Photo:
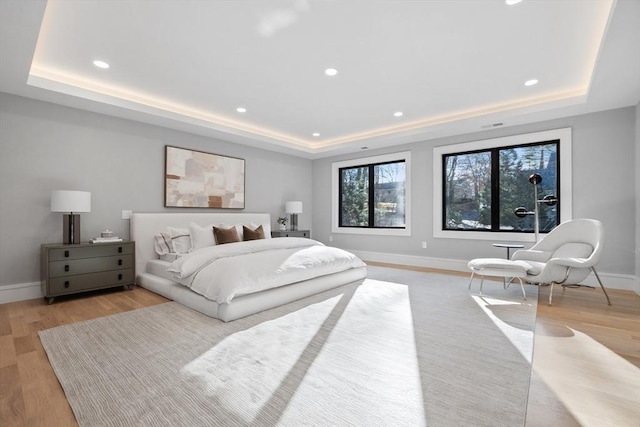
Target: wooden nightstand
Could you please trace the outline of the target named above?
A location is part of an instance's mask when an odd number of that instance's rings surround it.
[[[50,305],[57,296],[71,294],[93,290],[119,286],[130,286],[135,284],[135,242],[127,241],[126,242],[69,244],[42,244],[41,249],[41,284],[42,292]]]
[[[295,237],[310,238],[310,230],[296,230],[294,231],[288,230],[284,231],[271,231],[271,235],[273,238],[282,237]]]

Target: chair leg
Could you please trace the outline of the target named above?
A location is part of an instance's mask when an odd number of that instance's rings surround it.
[[[527,299],[522,279],[519,276],[518,279],[520,283],[524,299],[526,301]]]
[[[548,305],[551,306],[552,306],[552,298],[553,288],[554,282],[551,282],[550,285],[549,300]]]
[[[474,273],[476,272],[472,271],[470,279],[468,286],[469,291],[472,283],[472,281],[474,277]]]
[[[608,304],[608,305],[612,305],[610,301],[609,297],[599,277],[599,276],[594,267],[591,267],[591,268],[595,275],[606,297]]]

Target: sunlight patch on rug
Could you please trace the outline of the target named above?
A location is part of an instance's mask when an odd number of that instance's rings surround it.
[[[424,424],[423,406],[408,287],[404,285],[370,280],[352,293],[345,293],[231,335],[185,366],[182,373],[201,383],[205,392],[219,397],[225,411],[234,413],[235,417],[248,423],[257,422],[264,414],[262,410],[274,400],[285,401],[287,406],[279,420],[286,425],[300,425],[305,423],[305,414],[296,409],[301,407],[322,410],[333,407],[346,423],[360,423],[364,413],[373,422],[389,425],[401,419],[417,425]],[[347,405],[350,411],[342,411],[335,406]],[[233,396],[233,400],[225,400],[223,396]],[[411,420],[406,420],[407,414],[411,414]],[[240,407],[238,401],[245,402]]]
[[[503,333],[526,360],[531,365],[533,355],[531,350],[533,346],[534,334],[534,330],[528,330],[513,326],[501,319],[493,312],[492,308],[498,306],[521,306],[525,305],[530,306],[531,304],[525,301],[520,303],[516,302],[481,296],[472,295],[472,298],[492,321],[499,330]]]

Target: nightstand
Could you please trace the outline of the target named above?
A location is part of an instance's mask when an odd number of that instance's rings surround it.
[[[135,284],[135,242],[128,241],[124,242],[67,244],[42,244],[41,249],[41,284],[42,292],[50,305],[57,296],[119,286],[130,286]]]
[[[273,238],[282,237],[295,237],[310,238],[310,230],[297,230],[293,231],[291,230],[287,230],[285,231],[271,231],[271,235]]]

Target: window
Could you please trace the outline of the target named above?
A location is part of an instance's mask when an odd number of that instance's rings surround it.
[[[409,235],[409,205],[410,183],[408,178],[410,174],[410,154],[407,152],[333,163],[334,189],[334,210],[333,233],[347,232],[358,234],[368,234]]]
[[[434,149],[434,167],[439,160],[437,185],[441,188],[433,190],[440,203],[434,203],[439,211],[433,210],[437,225],[434,224],[434,234],[439,237],[491,238],[498,231],[503,237],[518,240],[530,240],[522,234],[534,231],[534,219],[532,215],[517,217],[514,212],[516,208],[523,207],[530,212],[534,210],[534,187],[529,181],[529,176],[537,172],[543,179],[538,186],[538,200],[549,194],[559,199],[556,205],[538,204],[540,232],[548,232],[562,221],[570,218],[571,203],[570,180],[570,165],[571,133],[569,128],[558,130],[501,138]]]
[[[443,155],[443,179],[444,211],[443,228],[449,230],[534,232],[534,221],[531,215],[520,218],[513,213],[517,207],[524,207],[528,210],[533,210],[533,185],[528,181],[531,174],[539,174],[543,181],[538,185],[539,199],[546,195],[558,195],[558,140],[523,145],[495,148],[469,153]],[[560,198],[556,206],[539,205],[539,226],[541,232],[548,232],[559,223]]]

